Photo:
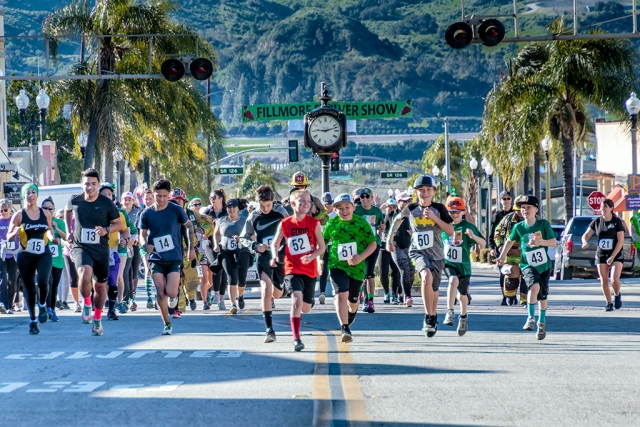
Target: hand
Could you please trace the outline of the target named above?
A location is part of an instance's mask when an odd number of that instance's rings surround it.
[[[52,243],[56,244],[54,245],[59,245],[60,243],[60,239],[58,238],[54,238],[53,240],[52,238]]]
[[[195,248],[193,248],[189,250],[189,261],[194,261],[192,260],[196,259],[196,252]]]
[[[429,219],[431,215],[431,211],[429,207],[427,207],[423,209],[423,216],[428,219]]]
[[[108,233],[106,229],[106,228],[98,226],[97,227],[96,225],[95,230],[100,237],[107,235]]]
[[[67,236],[67,241],[70,246],[74,241],[74,236],[73,232],[70,232]]]
[[[197,227],[195,231],[198,233],[202,234],[203,235],[205,234],[205,230],[201,227]]]
[[[322,276],[323,270],[324,263],[322,259],[319,259],[317,264],[318,270],[318,275]]]
[[[391,253],[395,252],[395,246],[392,242],[388,241],[386,245],[386,251]]]
[[[127,239],[122,238],[122,239],[119,240],[119,245],[122,249],[123,248],[127,245]]]
[[[263,244],[259,244],[256,248],[256,251],[260,253],[264,253],[266,251],[267,247],[267,246]]]
[[[495,249],[491,249],[490,253],[491,257],[495,257],[494,258],[497,256],[497,251]]]
[[[529,245],[530,247],[534,247],[541,246],[543,239],[542,239],[535,237],[533,238],[535,239],[530,240]]]
[[[360,255],[353,255],[347,258],[348,265],[355,266],[357,265],[361,262],[361,258]]]
[[[473,239],[475,236],[475,235],[471,229],[466,229],[465,234],[471,238]]]
[[[501,267],[502,266],[505,264],[505,259],[501,257],[497,258],[494,261],[497,265]]]
[[[144,247],[147,252],[147,253],[151,254],[154,250],[155,249],[154,245],[146,244],[148,245],[144,245],[146,246]]]
[[[312,257],[310,253],[309,255],[304,255],[306,256],[301,257],[301,262],[306,265],[307,264],[308,264],[316,257]]]
[[[215,245],[213,249],[213,251],[217,253],[220,252],[220,247],[217,245]]]
[[[608,258],[606,262],[607,264],[607,265],[611,266],[612,265],[614,261],[614,257],[612,256]]]
[[[374,194],[373,197],[373,202],[376,206],[380,206],[381,202],[381,199],[379,195],[378,194]]]
[[[271,259],[270,266],[274,268],[277,267],[278,258],[277,256]]]
[[[382,223],[384,224],[380,224],[379,227],[378,227],[381,232],[382,232],[386,231],[386,224]]]
[[[582,245],[582,249],[586,249],[589,248],[590,245],[586,242],[583,242]]]

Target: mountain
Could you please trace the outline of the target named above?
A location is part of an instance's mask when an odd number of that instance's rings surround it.
[[[330,94],[337,100],[361,101],[413,99],[414,118],[358,121],[358,133],[406,133],[409,127],[417,127],[419,131],[441,132],[441,122],[432,117],[453,117],[451,131],[473,131],[479,128],[483,107],[483,97],[500,77],[507,57],[516,52],[520,45],[503,43],[491,48],[476,44],[460,50],[451,49],[444,40],[444,32],[449,25],[460,20],[460,0],[326,0],[322,2],[303,0],[181,0],[175,18],[202,34],[216,48],[220,67],[215,76],[212,92],[222,92],[212,97],[212,104],[232,135],[252,135],[281,131],[282,123],[240,125],[241,106],[253,103],[293,103],[310,101],[319,91],[319,82],[327,82]],[[3,0],[0,4],[5,16],[5,35],[41,35],[40,24],[49,11],[64,4],[61,0],[38,1],[20,0]],[[530,7],[519,2],[520,35],[546,34],[545,26],[568,10],[558,2],[538,2]],[[42,41],[13,39],[7,41],[7,70],[36,70],[44,65]],[[580,24],[585,25],[625,15],[624,5],[614,2],[588,2],[590,7],[581,9]],[[513,0],[466,0],[466,14],[491,15],[513,13]],[[617,21],[609,25],[608,31],[624,31],[630,22]],[[514,32],[511,18],[502,18],[508,35]]]

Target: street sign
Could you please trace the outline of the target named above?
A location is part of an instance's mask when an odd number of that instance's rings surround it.
[[[244,173],[244,168],[242,167],[228,166],[222,166],[224,167],[215,168],[213,169],[213,173],[217,175],[243,175]]]
[[[18,165],[14,163],[8,162],[4,162],[0,163],[0,172],[17,171],[18,169]]]
[[[640,209],[640,195],[637,195],[633,196],[627,196],[625,199],[625,206],[626,210],[636,210]]]
[[[408,178],[408,172],[404,171],[381,171],[380,174],[381,179],[404,179]]]
[[[3,185],[4,198],[11,200],[14,203],[21,203],[21,196],[20,191],[23,185],[28,183],[26,182],[4,182]]]
[[[593,191],[588,197],[588,203],[591,208],[595,211],[600,209],[602,202],[605,198],[605,196],[602,192],[598,191]]]
[[[329,101],[327,105],[335,108],[342,112],[351,120],[412,117],[413,108],[410,100],[404,100],[402,101],[383,101],[351,102]],[[321,106],[321,102],[312,102],[293,104],[271,104],[243,105],[242,122],[291,120],[302,119],[309,112]]]

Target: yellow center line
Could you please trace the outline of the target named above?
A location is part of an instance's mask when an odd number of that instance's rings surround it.
[[[350,352],[350,344],[341,342],[341,332],[334,332],[336,339],[338,350],[338,360],[340,364],[342,385],[344,398],[347,409],[347,419],[350,421],[370,421],[367,409],[357,375],[355,373],[353,359]]]
[[[313,427],[330,426],[333,417],[332,410],[331,396],[328,359],[328,338],[323,332],[316,332],[316,352],[315,365],[313,377],[312,396],[314,403]]]

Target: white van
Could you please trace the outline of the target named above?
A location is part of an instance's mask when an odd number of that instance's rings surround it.
[[[40,206],[43,200],[51,196],[57,211],[57,209],[63,209],[66,205],[72,195],[82,194],[83,190],[82,185],[78,183],[76,184],[70,184],[47,186],[39,187],[38,205]]]

